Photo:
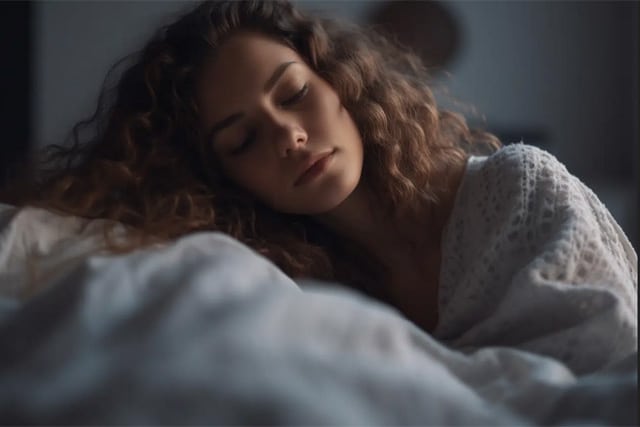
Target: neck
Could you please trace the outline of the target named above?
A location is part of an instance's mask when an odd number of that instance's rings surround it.
[[[370,189],[361,183],[345,201],[330,212],[315,217],[315,219],[343,238],[361,247],[389,271],[394,271],[396,266],[423,259],[423,254],[439,252],[442,232],[451,211],[462,173],[454,175],[445,191],[441,194],[439,204],[426,203],[414,213],[399,214],[394,216],[385,213],[373,195]]]
[[[341,237],[361,247],[382,265],[389,269],[395,264],[396,258],[402,258],[408,253],[417,251],[433,242],[431,238],[429,224],[433,223],[434,213],[432,209],[425,208],[417,215],[399,215],[393,216],[385,213],[368,189],[359,186],[342,204],[330,212],[316,217],[316,220],[324,225]]]

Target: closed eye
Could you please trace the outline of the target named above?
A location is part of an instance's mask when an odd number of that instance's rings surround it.
[[[289,106],[294,104],[302,99],[307,94],[309,87],[308,83],[305,83],[301,89],[293,96],[280,104],[283,106]]]
[[[230,153],[232,155],[238,155],[242,153],[254,143],[256,139],[256,134],[258,133],[254,130],[253,130],[249,132],[249,133],[242,143],[237,147],[231,150]]]
[[[239,155],[243,153],[255,143],[257,135],[256,131],[252,129],[242,143],[238,146],[230,151],[230,155]],[[290,98],[281,103],[282,106],[290,106],[300,101],[305,97],[308,92],[309,88],[309,84],[305,83],[301,89],[297,92]]]

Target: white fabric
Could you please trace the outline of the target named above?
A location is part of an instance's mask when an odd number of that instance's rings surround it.
[[[488,346],[509,346],[550,356],[562,361],[576,373],[591,372],[623,358],[637,350],[637,255],[621,229],[606,208],[593,193],[548,152],[526,144],[514,144],[505,147],[487,158],[471,158],[457,195],[455,204],[443,238],[443,258],[440,281],[440,322],[434,335],[451,346],[470,349]]]
[[[102,231],[105,220],[89,220],[71,216],[59,215],[44,209],[29,207],[18,209],[12,206],[0,203],[0,271],[3,279],[0,285],[0,295],[15,300],[24,301],[45,289],[55,276],[63,273],[92,254],[104,253],[103,236]],[[123,233],[124,228],[119,224],[114,231],[115,234]]]
[[[0,235],[0,303],[0,419],[9,424],[207,424],[476,425],[579,424],[600,425],[637,424],[637,343],[629,343],[638,325],[629,316],[635,309],[636,281],[624,282],[625,271],[638,269],[634,252],[626,252],[623,236],[589,251],[601,266],[622,255],[620,268],[608,278],[603,268],[594,268],[585,281],[540,281],[536,250],[526,251],[505,236],[492,240],[483,233],[502,230],[499,222],[471,222],[471,214],[492,210],[477,205],[486,193],[479,190],[488,184],[497,195],[514,187],[514,176],[545,176],[533,171],[547,170],[561,182],[565,172],[552,157],[534,148],[509,146],[489,158],[471,158],[446,234],[441,287],[441,321],[436,332],[449,348],[415,327],[394,310],[339,286],[310,282],[297,285],[266,260],[233,239],[217,233],[194,233],[166,246],[111,257],[100,252],[100,244],[80,231],[98,225],[28,209],[17,214],[14,208],[0,205],[4,226]],[[550,233],[540,233],[544,265],[557,265],[543,253],[567,245],[575,260],[582,255],[575,231],[599,217],[604,231],[590,230],[588,242],[618,228],[603,207],[573,178],[569,178],[572,206],[564,208],[562,191],[546,191],[535,182],[506,198],[500,214],[509,219],[514,206],[531,197],[557,197]],[[486,283],[482,255],[493,256],[487,262],[515,262],[511,277],[493,281],[494,289],[472,280],[472,273]],[[34,265],[51,267],[26,294],[13,282]],[[474,236],[484,240],[491,249],[498,242],[512,242],[507,252],[483,250],[469,243]],[[562,352],[564,336],[575,338],[573,349],[589,356],[572,358]],[[72,224],[72,235],[50,227]],[[560,256],[558,265],[571,271],[571,262]],[[89,250],[84,258],[80,254],[83,243]],[[611,338],[597,332],[606,326]],[[572,298],[578,299],[578,309],[572,310]],[[584,212],[585,199],[593,213]]]

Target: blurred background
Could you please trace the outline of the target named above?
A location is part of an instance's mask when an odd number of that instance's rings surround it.
[[[481,126],[498,135],[505,144],[522,141],[549,150],[600,197],[638,250],[638,2],[614,1],[599,2],[453,1],[440,2],[370,1],[298,1],[303,9],[352,21],[384,31],[421,56],[433,71],[434,83],[448,88],[448,95],[438,94],[442,105],[465,113],[472,125]],[[3,52],[0,65],[0,118],[4,132],[0,147],[0,181],[10,165],[24,165],[31,152],[48,144],[64,142],[73,123],[92,114],[106,70],[117,60],[140,47],[159,24],[167,23],[188,4],[184,1],[22,1],[0,3],[0,46]]]

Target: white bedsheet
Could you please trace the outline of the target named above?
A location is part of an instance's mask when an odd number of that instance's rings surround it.
[[[514,349],[489,347],[467,354],[448,349],[412,325],[391,309],[339,286],[309,282],[297,285],[264,259],[231,238],[215,233],[201,233],[185,237],[170,245],[119,256],[106,256],[89,244],[85,257],[73,250],[88,240],[75,233],[50,237],[40,233],[41,260],[48,260],[52,273],[39,276],[37,290],[25,297],[16,283],[27,269],[33,246],[18,227],[19,222],[5,206],[3,232],[0,236],[0,259],[6,260],[13,247],[13,262],[5,261],[0,270],[1,305],[0,336],[0,419],[3,423],[72,424],[227,424],[470,425],[587,424],[592,425],[637,424],[637,353],[603,371],[578,378],[558,361]],[[67,252],[48,253],[51,247],[67,247]],[[32,217],[32,231],[44,226]]]

